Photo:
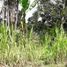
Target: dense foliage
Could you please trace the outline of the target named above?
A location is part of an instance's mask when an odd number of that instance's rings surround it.
[[[59,0],[56,2],[56,4],[51,3],[49,0],[46,1],[43,1],[43,0],[38,0],[38,3],[37,4],[38,4],[38,11],[36,13],[35,12],[32,18],[29,18],[29,23],[31,23],[30,25],[34,24],[34,28],[35,28],[35,30],[39,30],[39,31],[42,31],[43,29],[47,29],[47,28],[53,28],[56,26],[57,27],[60,28],[60,27],[64,27],[65,28],[65,26],[63,26],[65,24],[66,25],[67,22],[67,14],[66,14],[66,11],[67,11],[67,5],[65,5],[66,4],[66,1],[63,2],[62,0],[60,1]],[[36,20],[40,17],[43,19],[39,21]],[[35,16],[37,17],[35,18]],[[37,18],[37,19],[36,18]]]

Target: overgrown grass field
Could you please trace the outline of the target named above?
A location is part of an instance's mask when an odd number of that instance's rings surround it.
[[[33,27],[28,34],[27,32],[26,35],[27,36],[23,36],[22,32],[20,30],[16,30],[18,31],[12,29],[11,31],[9,28],[9,32],[6,26],[2,25],[0,27],[0,62],[1,64],[5,64],[9,66],[10,67],[29,67],[31,66],[29,65],[33,65],[31,67],[55,67],[54,65],[51,64],[62,64],[60,63],[66,64],[67,60],[67,36],[63,29],[61,29],[55,28],[55,29],[51,31],[51,33],[50,35],[47,31],[45,34],[39,35],[37,33],[33,32]],[[57,67],[65,67],[63,66],[59,65],[61,66],[55,66]],[[45,65],[51,65],[49,66],[43,66]],[[24,65],[28,65],[26,66]]]

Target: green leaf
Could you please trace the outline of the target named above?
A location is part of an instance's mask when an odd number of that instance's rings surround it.
[[[20,0],[20,4],[21,4],[24,10],[27,10],[29,6],[29,0]]]

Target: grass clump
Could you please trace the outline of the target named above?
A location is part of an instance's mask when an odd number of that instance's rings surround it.
[[[61,30],[60,28],[60,30],[57,28],[54,29],[53,34],[49,35],[47,32],[44,34],[40,36],[33,32],[33,30],[32,28],[30,32],[29,33],[29,35],[27,32],[27,36],[23,37],[22,33],[21,31],[17,31],[13,30],[10,32],[7,31],[7,27],[1,25],[0,28],[0,62],[6,63],[9,64],[13,64],[19,62],[24,61],[37,62],[45,64],[50,64],[55,63],[66,62],[66,60],[65,60],[67,57],[67,47],[66,49],[67,45],[67,36],[64,32],[64,30]]]

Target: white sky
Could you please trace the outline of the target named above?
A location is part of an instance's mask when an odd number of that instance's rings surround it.
[[[56,2],[57,0],[50,0],[51,3],[56,4],[58,4]],[[62,2],[62,0],[58,0],[58,1]]]
[[[26,17],[25,18],[27,23],[28,18],[33,16],[33,12],[34,14],[37,10],[37,4],[36,6],[26,13]]]
[[[30,4],[32,4],[34,0],[30,0]]]
[[[25,19],[26,19],[26,24],[28,19],[28,18],[33,16],[33,13],[37,11],[37,5],[29,11],[27,11]],[[30,6],[32,4],[34,0],[30,0]]]
[[[4,1],[0,0],[0,13],[2,8],[3,5],[3,2]]]
[[[51,3],[56,4],[56,0],[50,0]]]

